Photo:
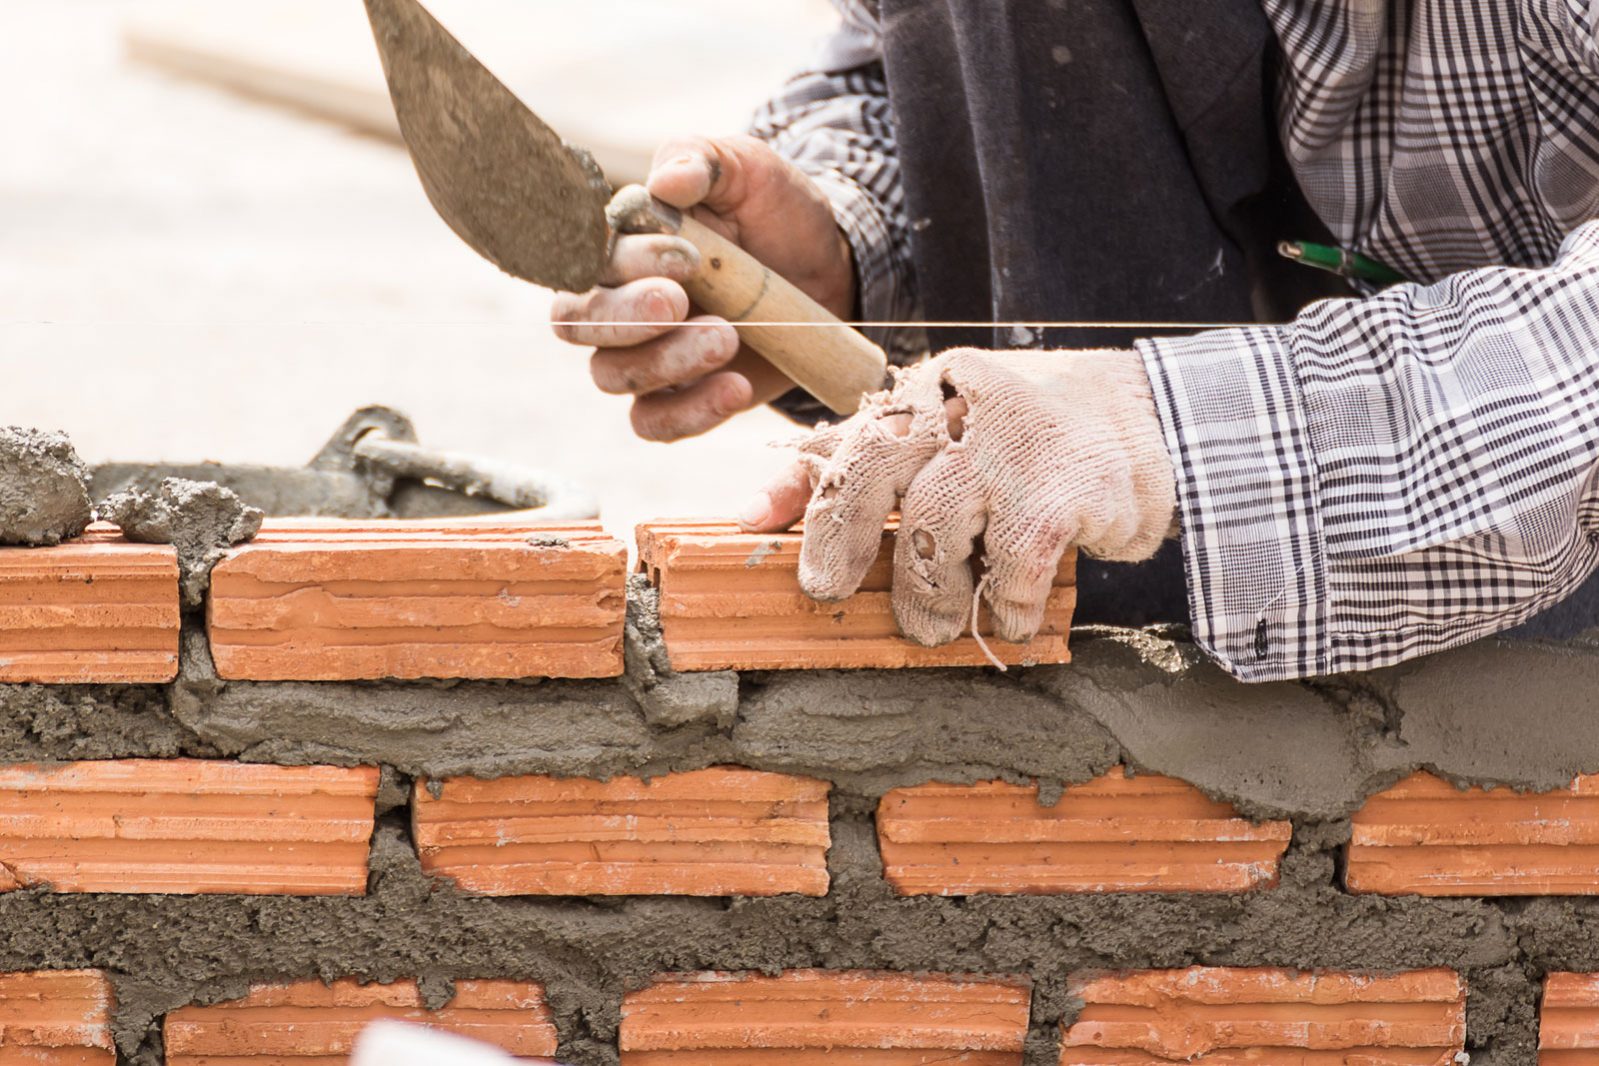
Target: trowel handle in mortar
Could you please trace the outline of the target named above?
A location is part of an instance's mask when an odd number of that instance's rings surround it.
[[[690,297],[707,312],[725,318],[735,326],[743,341],[804,389],[841,416],[857,410],[861,396],[884,388],[888,365],[883,350],[741,248],[674,208],[655,199],[642,186],[630,185],[617,192],[606,211],[613,230],[622,234],[661,233],[678,235],[696,246],[703,260],[699,272],[684,285]],[[778,323],[805,323],[801,329]]]

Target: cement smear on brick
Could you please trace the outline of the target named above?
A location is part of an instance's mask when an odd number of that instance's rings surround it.
[[[629,578],[624,647],[625,663],[624,686],[638,703],[651,727],[672,728],[697,722],[708,722],[724,728],[732,723],[738,709],[738,675],[730,670],[680,674],[672,671],[668,652],[661,634],[658,605],[658,591],[644,574]]]
[[[0,431],[0,545],[51,546],[81,534],[91,520],[91,506],[86,485],[88,471],[64,433],[4,426]]]
[[[203,605],[212,569],[232,546],[252,539],[261,528],[264,512],[245,503],[236,493],[213,482],[200,482],[179,478],[164,478],[154,492],[131,488],[110,495],[97,506],[99,516],[118,525],[129,540],[145,543],[168,544],[175,546],[180,570],[180,588],[183,607],[193,609]]]
[[[1075,637],[1073,666],[1022,671],[793,672],[676,679],[653,652],[647,603],[630,618],[630,678],[613,682],[290,684],[219,682],[210,668],[201,631],[189,626],[180,681],[164,688],[0,686],[0,760],[213,754],[286,763],[378,763],[385,769],[369,896],[349,899],[56,895],[34,890],[0,895],[0,968],[95,966],[113,971],[118,985],[117,1039],[128,1061],[156,1066],[159,1015],[181,1005],[237,997],[251,982],[298,977],[422,978],[435,998],[461,977],[515,977],[544,981],[560,1028],[562,1058],[581,1066],[611,1065],[622,993],[661,971],[820,967],[1028,974],[1036,984],[1027,1066],[1054,1064],[1060,1023],[1074,1015],[1065,982],[1078,969],[1246,965],[1388,970],[1448,965],[1470,980],[1469,1039],[1477,1064],[1534,1061],[1536,981],[1549,969],[1599,970],[1599,900],[1458,900],[1351,896],[1340,889],[1339,851],[1350,830],[1345,817],[1365,795],[1419,766],[1462,780],[1546,789],[1599,766],[1599,716],[1593,712],[1598,649],[1489,642],[1390,671],[1311,684],[1237,686],[1171,634],[1102,632]],[[720,763],[805,773],[834,781],[833,893],[825,899],[471,899],[423,876],[407,838],[404,792],[414,776],[656,773]],[[1121,762],[1182,777],[1256,815],[1291,816],[1297,829],[1279,885],[1250,894],[896,898],[882,878],[870,816],[883,790],[928,780],[1043,779],[1050,794]],[[679,694],[651,708],[663,687]]]

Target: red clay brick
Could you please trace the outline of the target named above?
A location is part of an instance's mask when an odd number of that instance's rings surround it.
[[[1599,1063],[1599,973],[1551,973],[1545,978],[1540,1015],[1538,1066],[1592,1066]]]
[[[840,603],[817,603],[803,594],[797,580],[799,533],[750,535],[723,521],[659,521],[640,525],[637,535],[641,567],[659,590],[661,624],[672,666],[678,670],[829,668],[883,668],[984,665],[989,661],[970,635],[938,648],[924,648],[900,637],[889,606],[893,529],[884,532],[882,550],[856,595]],[[1067,639],[1074,602],[1075,553],[1068,552],[1060,567],[1041,633],[1029,644],[1013,644],[989,637],[990,649],[1006,664],[1061,663],[1068,661]],[[992,633],[986,607],[978,620],[982,633]]]
[[[208,1006],[190,1006],[170,1012],[163,1023],[167,1066],[330,1066],[347,1061],[358,1033],[369,1022],[380,1019],[410,1021],[498,1045],[519,1059],[538,1062],[555,1053],[557,1037],[540,984],[500,980],[457,980],[454,998],[443,1009],[427,1010],[415,981],[363,985],[352,979],[341,979],[328,986],[317,980],[254,987],[245,998]]]
[[[1038,787],[992,782],[970,785],[930,784],[892,790],[881,801],[877,815],[878,836],[887,879],[901,895],[1032,894],[1079,892],[1236,892],[1274,883],[1292,831],[1289,822],[1250,823],[1229,805],[1212,801],[1186,782],[1155,775],[1128,776],[1118,768],[1091,782],[1069,787],[1053,808],[1038,804]]]
[[[421,783],[413,798],[413,832],[425,871],[449,877],[468,892],[485,895],[773,895],[783,893],[825,895],[828,887],[826,852],[830,842],[827,783],[783,774],[723,767],[660,776],[648,781],[627,777],[599,780],[530,776],[485,780],[460,778],[443,781],[438,799]]]
[[[291,767],[191,760],[117,760],[42,766],[0,766],[0,862],[21,886],[47,885],[60,892],[327,895],[364,893],[378,777],[377,768]]]
[[[96,523],[82,538],[48,548],[0,548],[0,682],[73,683],[158,683],[172,680],[177,674],[180,621],[177,556],[171,546],[130,543],[112,526]]]
[[[771,977],[730,972],[663,976],[645,990],[628,994],[623,1001],[620,1046],[623,1066],[897,1066],[958,1062],[970,1066],[1019,1066],[1028,1025],[1030,986],[1025,979],[802,970]]]
[[[1353,819],[1353,834],[1348,850],[1346,880],[1349,891],[1386,894],[1416,894],[1434,896],[1599,894],[1599,775],[1579,777],[1564,789],[1532,795],[1505,789],[1460,789],[1427,773],[1419,773],[1370,798]]]
[[[1114,1066],[1179,1062],[1231,1066],[1241,1063],[1358,1063],[1362,1066],[1447,1066],[1463,1048],[1465,1032],[1465,986],[1457,974],[1440,968],[1379,977],[1347,973],[1306,973],[1280,969],[1196,967],[1192,969],[1082,975],[1069,982],[1069,993],[1086,1004],[1076,1020],[1064,1033],[1061,1066]]]
[[[0,973],[0,1062],[17,1066],[114,1066],[116,1059],[111,1028],[114,994],[108,978],[102,972],[84,970]]]
[[[266,680],[340,680],[398,678],[608,677],[621,674],[627,547],[592,524],[572,525],[484,520],[336,522],[270,519],[256,540],[231,552],[213,571],[208,623],[213,659],[222,678]]]

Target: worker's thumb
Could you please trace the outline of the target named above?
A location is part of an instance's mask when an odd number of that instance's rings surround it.
[[[812,493],[812,481],[808,465],[802,462],[793,464],[764,486],[747,501],[739,511],[738,521],[743,531],[760,533],[785,531],[802,517]]]
[[[752,138],[739,136],[720,138],[692,137],[678,138],[663,144],[657,152],[646,185],[649,192],[663,202],[681,209],[701,205],[718,214],[733,214],[741,207],[752,185],[749,179],[751,169],[759,169],[765,161],[777,162],[777,158],[768,146]]]

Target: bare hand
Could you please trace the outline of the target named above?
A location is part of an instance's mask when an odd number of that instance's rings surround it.
[[[743,345],[734,329],[725,319],[697,313],[682,285],[699,269],[699,255],[692,245],[676,236],[640,235],[617,238],[603,286],[582,294],[559,294],[551,310],[555,333],[570,343],[595,347],[590,369],[595,384],[606,393],[635,396],[631,422],[639,437],[666,442],[703,433],[737,413],[781,395],[792,383]],[[658,152],[646,186],[660,201],[691,212],[697,220],[738,244],[839,316],[847,317],[855,301],[851,253],[825,197],[806,175],[760,140],[741,136],[715,139],[691,138],[667,143]]]

